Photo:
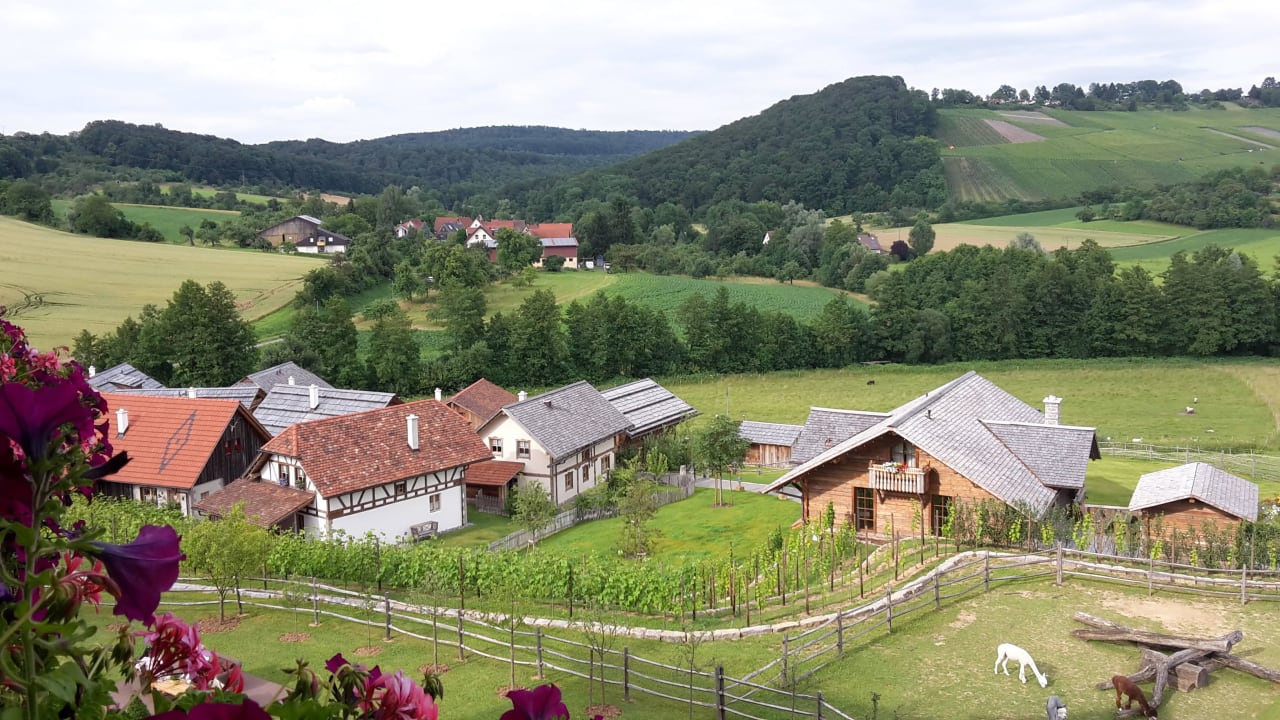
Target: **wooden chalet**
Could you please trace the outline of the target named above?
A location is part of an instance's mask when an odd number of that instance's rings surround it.
[[[621,447],[642,443],[645,437],[671,429],[680,423],[697,415],[698,411],[673,393],[650,378],[646,378],[605,390],[599,393],[623,415],[631,426],[619,434],[617,445]]]
[[[885,414],[878,421],[848,437],[809,437],[809,445],[828,446],[787,473],[762,492],[780,492],[791,486],[800,490],[805,518],[814,521],[822,515],[828,503],[834,503],[839,521],[851,521],[859,532],[881,535],[908,527],[917,506],[923,510],[924,531],[939,533],[953,501],[997,500],[1039,517],[1051,507],[1077,503],[1082,499],[1087,460],[1099,457],[1093,428],[1058,424],[1060,398],[1048,396],[1044,415],[972,371]]]
[[[1129,511],[1140,514],[1149,532],[1153,530],[1153,521],[1159,516],[1161,526],[1166,533],[1176,529],[1182,533],[1194,528],[1199,533],[1206,522],[1215,525],[1219,531],[1232,530],[1243,521],[1255,522],[1258,516],[1260,492],[1256,484],[1208,464],[1197,462],[1142,475],[1131,497]]]
[[[762,467],[783,468],[791,466],[792,448],[804,426],[743,420],[739,426],[739,436],[750,443],[743,464]]]

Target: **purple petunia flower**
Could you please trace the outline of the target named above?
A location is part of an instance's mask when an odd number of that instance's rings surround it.
[[[78,437],[87,438],[94,436],[93,411],[81,405],[79,392],[72,384],[51,384],[34,390],[20,383],[6,383],[0,386],[0,436],[6,436],[19,443],[28,462],[44,459],[49,454],[51,441],[59,434],[63,424],[74,423]]]
[[[507,693],[507,697],[511,700],[513,708],[502,715],[500,720],[555,720],[569,717],[567,706],[562,702],[560,689],[553,684],[544,684],[532,690],[513,690]]]
[[[242,705],[206,703],[194,706],[190,710],[185,712],[179,709],[175,709],[161,714],[151,716],[148,720],[272,720],[270,716],[254,701],[246,699]]]
[[[326,661],[325,668],[330,673],[336,673],[344,665],[350,664],[341,653],[337,653],[328,660]]]
[[[125,546],[94,542],[95,554],[101,559],[109,577],[118,585],[120,591],[114,613],[149,625],[154,622],[154,613],[160,602],[161,594],[171,588],[179,574],[179,563],[186,557],[180,550],[178,533],[172,527],[148,525],[141,528],[136,539]]]

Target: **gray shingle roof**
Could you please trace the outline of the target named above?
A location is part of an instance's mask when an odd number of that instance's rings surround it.
[[[739,427],[739,436],[754,444],[792,447],[804,426],[743,420]]]
[[[256,402],[265,396],[265,392],[260,388],[254,385],[239,385],[228,387],[170,388],[125,389],[112,391],[118,394],[124,395],[131,394],[166,397],[192,397],[192,390],[195,398],[233,399],[238,401],[248,410],[253,410]]]
[[[1057,487],[1078,487],[1083,482],[1084,460],[1091,453],[1093,428],[1045,425],[1043,414],[972,371],[899,407],[875,425],[809,459],[764,490],[769,493],[801,477],[806,472],[889,432],[895,433],[1008,504],[1020,505],[1039,515],[1054,502]],[[1020,456],[1032,441],[1040,443],[1028,457]],[[1035,424],[1043,427],[1037,430],[1015,427]],[[1089,443],[1082,442],[1087,433]]]
[[[1256,484],[1208,464],[1197,462],[1142,475],[1131,498],[1129,509],[1133,511],[1151,508],[1171,502],[1193,498],[1240,518],[1256,522],[1259,502],[1259,489]]]
[[[627,431],[631,427],[627,418],[586,381],[580,381],[504,407],[503,411],[527,430],[532,438],[553,457],[558,459],[608,437]]]
[[[102,391],[114,391],[126,389],[152,389],[165,388],[163,384],[126,362],[95,373],[92,378],[87,378],[87,382],[96,389]]]
[[[623,415],[632,426],[628,433],[631,438],[662,428],[674,425],[698,414],[697,410],[652,379],[646,378],[603,391],[599,393]]]
[[[578,247],[578,242],[575,238],[569,237],[567,238],[541,238],[541,244],[545,247]]]
[[[875,425],[888,417],[888,413],[880,413],[812,407],[802,429],[794,443],[791,457],[793,463],[804,463],[841,442]]]
[[[274,436],[295,423],[332,417],[382,408],[398,403],[398,399],[394,393],[328,388],[318,388],[319,402],[315,408],[310,408],[310,390],[308,386],[280,384],[273,387],[253,412],[258,421]]]
[[[294,384],[306,387],[314,384],[322,388],[333,388],[331,384],[316,374],[298,365],[291,360],[251,374],[240,381],[241,385],[251,383],[256,385],[264,390],[269,391],[276,385]]]

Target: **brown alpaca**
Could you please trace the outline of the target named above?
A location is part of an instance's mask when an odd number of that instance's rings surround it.
[[[1116,706],[1117,710],[1121,709],[1121,699],[1123,695],[1128,697],[1128,702],[1123,705],[1123,709],[1130,709],[1134,701],[1138,703],[1142,716],[1146,718],[1158,718],[1156,708],[1150,707],[1143,691],[1132,681],[1122,675],[1117,675],[1110,678],[1116,691]]]

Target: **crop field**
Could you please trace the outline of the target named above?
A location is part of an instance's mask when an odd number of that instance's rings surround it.
[[[145,303],[164,305],[185,278],[205,283],[220,279],[236,294],[242,315],[251,321],[290,303],[306,272],[317,265],[314,258],[247,251],[182,246],[96,238],[65,233],[0,216],[0,304],[8,306],[11,319],[24,327],[38,348],[68,345],[82,328],[98,335],[113,330],[127,315],[136,315]]]
[[[1046,251],[1062,248],[1076,249],[1087,239],[1091,239],[1103,247],[1111,249],[1130,246],[1159,245],[1161,241],[1172,240],[1184,233],[1195,233],[1192,229],[1154,223],[1133,223],[1105,222],[1081,223],[1077,221],[1040,225],[1029,219],[1026,225],[987,224],[987,220],[933,225],[936,235],[934,250],[949,250],[962,245],[1005,247],[1021,233],[1031,233]],[[1010,216],[1016,218],[1049,213],[1034,213],[1021,216]],[[1049,211],[1059,213],[1067,211]]]
[[[1129,441],[1141,437],[1145,443],[1213,448],[1254,448],[1270,451],[1280,450],[1280,378],[1271,362],[1246,360],[1220,361],[1119,359],[1078,361],[1054,360],[962,363],[934,366],[854,366],[844,369],[663,380],[663,384],[706,416],[727,412],[732,418],[802,425],[811,406],[886,411],[939,386],[972,369],[1034,407],[1042,407],[1042,399],[1051,393],[1063,398],[1062,415],[1063,423],[1097,427],[1099,440]],[[1182,414],[1198,398],[1195,415]]]
[[[819,316],[823,308],[839,291],[809,283],[783,284],[770,279],[742,277],[724,280],[698,279],[681,276],[664,276],[636,273],[616,275],[619,280],[605,291],[662,311],[672,318],[679,307],[690,296],[701,293],[710,298],[721,286],[728,290],[731,303],[743,302],[765,311],[785,312],[804,322],[809,322]],[[850,302],[861,304],[855,297]]]
[[[1015,113],[973,109],[944,109],[939,112],[938,138],[946,147],[942,150],[948,186],[953,197],[977,200],[997,200],[1013,197],[1031,199],[1075,196],[1084,190],[1113,185],[1144,187],[1190,181],[1219,168],[1280,164],[1280,148],[1266,130],[1280,131],[1280,109],[1237,111],[1194,109],[1183,112],[1075,112],[1047,110],[1043,113],[1066,124],[1059,126]],[[986,120],[1009,123],[1045,138],[1042,142],[1008,143]]]
[[[236,192],[237,199],[250,203],[266,205],[272,199],[283,200],[286,198],[241,192]],[[205,186],[192,187],[192,194],[202,197],[212,197],[221,191],[216,188]],[[161,191],[168,195],[172,183],[165,183],[160,185]]]
[[[1194,252],[1210,244],[1231,248],[1254,259],[1265,274],[1277,269],[1276,259],[1280,252],[1280,230],[1276,229],[1236,229],[1192,231],[1183,236],[1160,242],[1129,247],[1114,247],[1110,253],[1117,263],[1123,265],[1141,265],[1153,274],[1157,275],[1167,269],[1169,258],[1178,251]]]
[[[189,240],[177,231],[185,224],[194,229],[198,229],[201,221],[208,219],[219,224],[240,216],[240,212],[222,210],[114,203],[115,207],[122,211],[127,219],[138,224],[145,222],[149,223],[163,234],[166,240],[172,243],[186,244]],[[55,215],[64,218],[72,202],[66,200],[52,200]]]

